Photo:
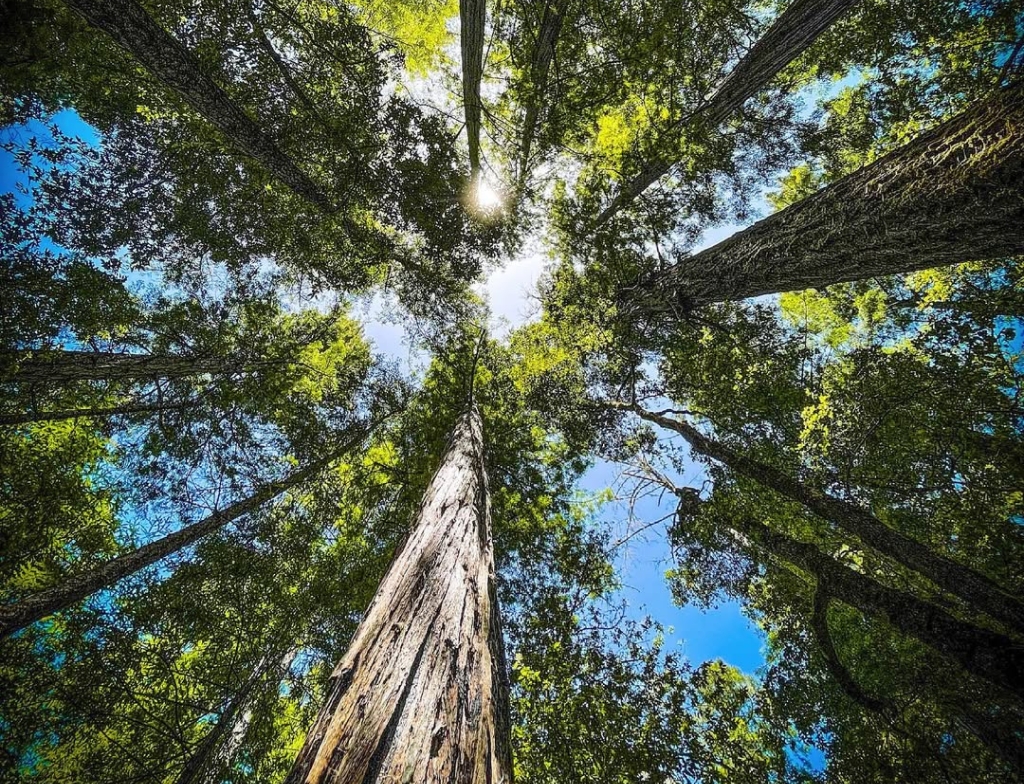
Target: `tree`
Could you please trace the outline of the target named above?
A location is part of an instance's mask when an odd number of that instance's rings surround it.
[[[462,55],[463,87],[463,97],[469,153],[470,172],[472,178],[477,179],[480,175],[480,158],[481,98],[480,91],[483,69],[483,55],[486,14],[486,0],[460,0],[460,21],[461,29],[460,40]]]

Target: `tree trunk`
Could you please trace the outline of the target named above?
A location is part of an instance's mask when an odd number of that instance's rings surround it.
[[[333,673],[327,699],[285,784],[424,784],[441,780],[453,784],[498,784],[511,781],[507,682],[496,593],[488,489],[483,456],[482,423],[475,409],[459,419],[442,462],[425,493],[410,535],[380,586],[348,650]]]
[[[235,502],[201,520],[82,573],[69,576],[60,584],[34,593],[17,602],[0,606],[0,639],[8,636],[32,623],[69,607],[98,591],[112,587],[118,581],[176,552],[229,523],[257,509],[264,503],[304,481],[312,478],[340,456],[364,440],[368,431],[362,427],[344,446],[330,455],[293,472],[279,480],[265,484],[246,498]]]
[[[175,378],[206,374],[227,373],[252,369],[256,363],[244,363],[234,356],[196,357],[167,354],[134,354],[99,351],[39,351],[15,362],[13,371],[9,371],[2,380],[32,384],[62,385],[80,381],[125,381],[142,379]]]
[[[1024,85],[1023,81],[996,93],[888,155],[720,243],[674,265],[648,283],[633,301],[644,315],[679,314],[708,303],[741,299],[777,292],[823,287],[831,284],[963,262],[1024,254]]]
[[[1024,634],[1024,605],[1016,598],[1006,593],[992,580],[968,567],[940,556],[925,545],[890,528],[868,511],[850,502],[828,495],[793,478],[773,467],[750,458],[703,434],[688,423],[647,411],[639,406],[613,403],[608,407],[632,411],[643,419],[681,434],[695,450],[726,465],[731,470],[754,481],[775,492],[800,504],[900,564],[921,574],[943,589],[963,600],[971,609],[986,613],[1017,633]]]
[[[82,418],[104,418],[139,413],[155,412],[184,409],[195,404],[194,400],[183,401],[147,403],[142,402],[128,403],[113,406],[45,411],[38,411],[13,414],[0,414],[0,426],[8,426],[45,421],[57,421]]]
[[[782,70],[801,54],[838,19],[860,0],[794,0],[741,60],[705,105],[668,128],[669,134],[679,131],[687,122],[698,118],[712,128],[716,128],[741,109],[745,102],[765,87]],[[649,161],[635,178],[624,184],[619,192],[597,218],[598,227],[606,222],[662,176],[668,173],[678,159],[667,157]]]
[[[328,211],[335,210],[331,200],[277,145],[231,98],[227,93],[204,72],[200,62],[189,50],[166,31],[135,0],[67,0],[68,4],[91,24],[109,34],[115,42],[134,56],[160,81],[172,89],[189,105],[221,131],[232,144],[246,155],[262,164],[278,179],[302,197]]]
[[[911,594],[886,587],[869,577],[843,566],[811,544],[800,542],[775,532],[758,522],[744,520],[734,525],[739,533],[747,537],[773,555],[813,575],[817,583],[817,590],[849,605],[868,615],[885,616],[893,626],[945,656],[960,663],[967,671],[996,685],[1024,700],[1024,648],[1007,636],[961,621],[938,607]]]
[[[190,757],[176,779],[174,784],[218,784],[223,780],[222,772],[230,766],[244,739],[251,721],[251,707],[254,692],[259,683],[272,668],[273,660],[268,656],[264,656],[247,680],[223,709],[217,721]],[[275,669],[278,674],[275,683],[279,682],[290,668],[298,652],[293,646],[282,658]]]
[[[550,66],[554,56],[555,46],[561,31],[568,0],[544,0],[544,9],[538,34],[530,74],[530,95],[526,104],[520,149],[518,178],[520,187],[525,183],[529,172],[529,160],[540,112],[541,104],[547,84]]]
[[[480,94],[483,66],[483,55],[486,9],[486,0],[460,0],[460,11],[461,47],[463,82],[463,92],[471,175],[475,180],[480,174],[480,135],[482,104]]]

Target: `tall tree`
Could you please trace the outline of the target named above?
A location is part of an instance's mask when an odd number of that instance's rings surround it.
[[[427,489],[408,538],[381,585],[345,657],[334,670],[328,696],[287,781],[292,782],[371,782],[424,781],[439,777],[459,782],[509,781],[511,776],[506,673],[497,596],[482,424],[479,413],[472,407],[457,423],[442,461]]]
[[[469,151],[470,173],[475,180],[480,177],[480,142],[482,105],[480,93],[483,69],[485,24],[486,20],[486,0],[460,0],[460,15],[463,100]]]

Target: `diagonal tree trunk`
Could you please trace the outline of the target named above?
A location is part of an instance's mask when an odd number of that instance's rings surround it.
[[[938,607],[911,594],[884,586],[868,576],[845,567],[813,545],[784,536],[753,520],[730,523],[742,536],[747,537],[772,555],[809,573],[815,578],[818,590],[869,615],[885,617],[896,628],[963,666],[968,671],[1024,699],[1024,648],[1008,637],[960,620]]]
[[[327,211],[335,211],[331,199],[279,148],[274,140],[259,127],[203,69],[200,62],[189,50],[166,31],[135,0],[67,0],[68,5],[94,26],[108,33],[115,42],[134,56],[160,81],[172,89],[197,112],[221,131],[234,146],[249,157],[261,163],[279,180],[305,199]]]
[[[217,721],[200,743],[175,780],[175,784],[219,784],[223,778],[222,772],[230,766],[243,742],[251,720],[251,707],[257,686],[272,669],[276,671],[275,685],[286,675],[299,650],[293,647],[286,652],[275,668],[273,659],[269,656],[262,657],[256,668],[240,689],[223,708]]]
[[[496,592],[487,479],[485,474],[481,419],[475,409],[459,418],[442,461],[427,489],[408,538],[380,586],[348,650],[331,677],[327,699],[286,782],[290,784],[418,784],[442,780],[454,784],[498,784],[511,781],[507,683]]]
[[[176,378],[206,374],[219,374],[251,370],[261,363],[245,362],[239,358],[228,356],[199,357],[170,354],[136,354],[100,351],[48,351],[32,352],[22,359],[15,360],[15,369],[6,373],[2,380],[33,384],[62,385],[80,381],[125,381],[158,378]],[[5,361],[6,366],[13,364]]]
[[[144,413],[186,409],[196,404],[196,400],[165,402],[126,402],[118,405],[87,408],[24,412],[20,413],[0,414],[0,426],[9,426],[46,421],[57,421],[82,418],[102,418],[119,416],[137,413]]]
[[[688,121],[699,118],[710,127],[716,128],[739,110],[747,100],[763,89],[782,70],[794,60],[837,20],[860,0],[794,0],[736,66],[706,104],[668,129],[668,133],[678,132]],[[637,176],[623,185],[619,192],[597,218],[598,227],[606,222],[673,167],[678,159],[666,157],[649,161]]]
[[[802,505],[896,562],[923,575],[941,588],[960,598],[973,610],[983,612],[998,620],[1017,633],[1024,634],[1024,603],[1004,591],[990,579],[966,566],[940,556],[925,545],[889,527],[868,511],[855,504],[826,494],[793,478],[776,468],[748,457],[705,435],[688,423],[648,411],[639,406],[622,403],[610,403],[608,407],[631,411],[643,419],[680,434],[695,450],[723,464],[736,473],[753,480],[773,491]]]
[[[544,0],[544,8],[530,71],[530,94],[525,107],[525,113],[519,155],[519,168],[518,177],[520,188],[524,184],[529,172],[530,155],[548,79],[548,75],[554,56],[556,44],[561,31],[568,0]]]
[[[476,179],[480,172],[480,141],[482,105],[480,91],[483,68],[483,55],[486,9],[486,0],[460,0],[460,16],[463,95],[469,151],[471,178]]]
[[[923,134],[914,141],[724,241],[668,268],[635,294],[634,305],[645,314],[683,313],[708,303],[747,298],[777,292],[823,287],[831,284],[963,262],[1024,254],[1024,81],[1020,81]]]
[[[0,640],[37,621],[72,606],[94,593],[111,587],[120,580],[178,551],[211,533],[255,510],[278,495],[315,476],[340,456],[353,448],[364,440],[368,432],[366,428],[359,427],[352,438],[332,454],[294,471],[281,479],[264,484],[246,498],[235,502],[201,520],[82,573],[69,576],[59,584],[32,594],[17,602],[0,606]]]

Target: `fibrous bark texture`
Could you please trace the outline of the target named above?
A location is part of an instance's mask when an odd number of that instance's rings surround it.
[[[519,169],[518,177],[521,185],[525,181],[530,169],[530,154],[541,109],[544,104],[549,70],[554,57],[556,43],[561,32],[568,0],[545,0],[543,13],[534,50],[534,55],[530,71],[530,94],[526,102],[523,128],[520,146]]]
[[[328,197],[230,97],[227,93],[204,72],[199,61],[189,50],[166,31],[134,0],[67,0],[68,4],[91,24],[109,34],[115,42],[134,56],[160,81],[172,89],[202,116],[220,130],[229,141],[243,153],[264,165],[274,176],[302,197],[328,211],[333,211],[334,206]]]
[[[733,471],[752,480],[773,491],[802,505],[810,511],[858,538],[867,545],[904,566],[919,573],[953,595],[963,600],[972,610],[986,613],[1020,634],[1024,634],[1024,603],[1005,592],[992,580],[964,565],[942,557],[925,545],[889,527],[870,512],[853,503],[829,495],[788,475],[779,469],[748,457],[704,434],[688,423],[627,404],[611,404],[611,407],[634,411],[641,418],[678,433],[697,451],[724,464]]]
[[[458,784],[498,784],[511,781],[507,688],[491,538],[488,488],[483,459],[482,424],[475,410],[459,419],[442,462],[426,491],[409,536],[379,588],[345,656],[334,670],[326,701],[286,782],[293,784],[417,784],[431,782]]]
[[[360,427],[354,438],[346,441],[345,446],[328,456],[293,472],[279,480],[264,484],[249,496],[179,530],[79,574],[73,574],[56,586],[36,592],[15,603],[0,606],[0,638],[8,636],[32,623],[69,607],[98,591],[112,587],[118,581],[176,552],[229,523],[255,510],[278,495],[316,475],[342,454],[361,442],[368,432]]]
[[[461,49],[463,81],[463,93],[471,173],[474,178],[480,173],[480,130],[482,106],[480,91],[483,68],[483,55],[486,9],[486,0],[460,0]]]
[[[860,0],[795,0],[779,17],[735,67],[705,105],[669,129],[670,133],[698,117],[712,128],[719,126],[740,109],[746,101],[760,91],[782,70],[794,60],[836,21]],[[649,161],[636,177],[624,184],[612,201],[598,217],[597,225],[603,224],[671,169],[678,159],[666,157]]]
[[[41,351],[16,360],[12,371],[7,371],[0,380],[22,383],[60,385],[81,381],[123,381],[141,379],[166,378],[234,372],[253,368],[253,363],[244,363],[238,358],[221,356],[197,357],[168,354],[134,354],[100,351]],[[9,360],[3,364],[10,366]]]
[[[1024,81],[998,92],[890,154],[718,244],[676,264],[652,280],[633,298],[637,307],[647,315],[676,314],[704,304],[809,288],[963,262],[1024,254]]]

